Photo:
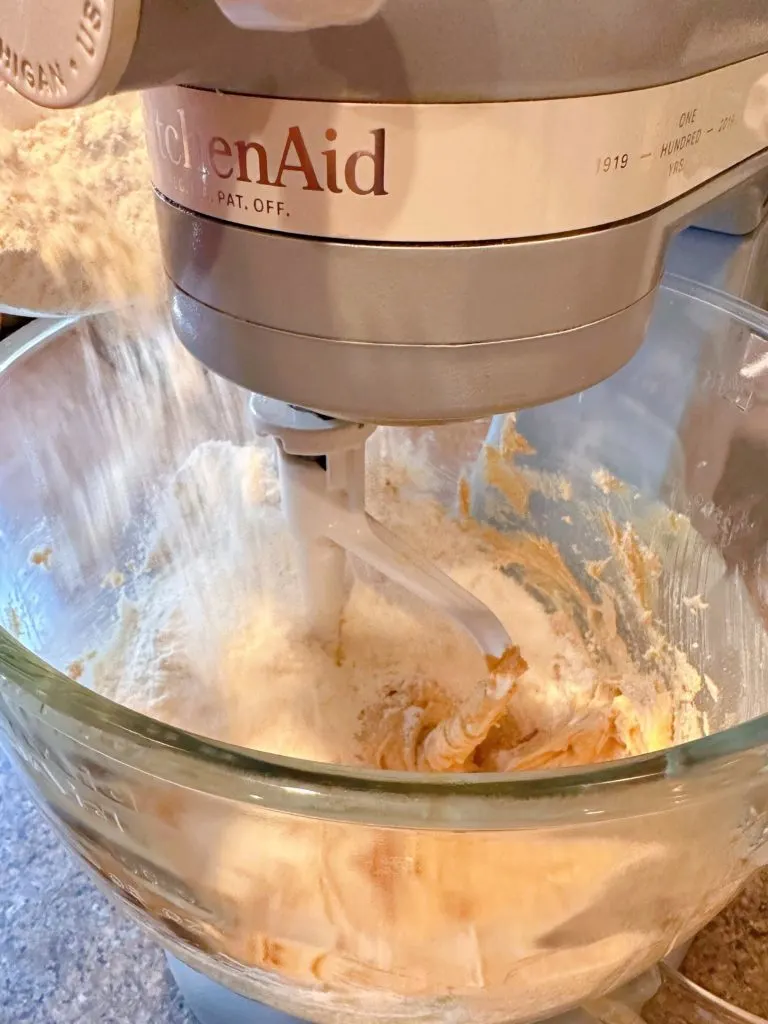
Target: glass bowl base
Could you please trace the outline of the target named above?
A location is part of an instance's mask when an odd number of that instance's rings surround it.
[[[238,994],[193,969],[166,953],[169,968],[187,1006],[201,1024],[302,1024],[298,1020]]]
[[[292,1017],[238,994],[166,953],[166,957],[172,976],[187,1006],[200,1024],[305,1024],[300,1019]],[[560,1016],[548,1018],[543,1024],[605,1024],[614,1017],[604,1018],[600,1015],[594,1016],[577,1009]]]

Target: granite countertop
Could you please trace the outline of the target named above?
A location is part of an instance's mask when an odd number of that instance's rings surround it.
[[[4,755],[0,750],[0,1024],[195,1024],[193,1016],[183,1006],[167,971],[162,952],[128,921],[95,889],[34,807]]]

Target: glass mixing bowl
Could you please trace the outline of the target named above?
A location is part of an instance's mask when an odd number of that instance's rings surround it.
[[[431,448],[441,496],[453,503],[461,475],[472,481],[473,511],[510,533],[538,534],[555,544],[569,573],[589,586],[589,565],[606,550],[596,520],[630,525],[655,567],[638,585],[649,619],[621,624],[642,657],[641,628],[651,619],[707,681],[688,699],[706,734],[659,752],[592,767],[508,775],[412,775],[329,766],[237,749],[180,731],[109,702],[76,681],[88,651],[102,645],[116,617],[123,579],[137,558],[150,509],[163,483],[199,441],[215,436],[245,443],[253,433],[246,393],[201,371],[162,331],[125,333],[106,316],[25,329],[4,345],[0,369],[0,703],[3,740],[48,818],[110,894],[173,955],[236,992],[317,1024],[410,1023],[497,1024],[546,1018],[582,1004],[592,1007],[683,942],[730,899],[757,862],[765,838],[768,779],[765,572],[768,531],[768,320],[762,313],[684,282],[670,280],[661,291],[647,341],[626,369],[587,393],[518,415],[517,429],[529,442],[507,457],[528,496],[483,482],[479,458],[505,432],[503,419],[419,432]],[[526,583],[544,603],[563,578],[550,564]],[[396,449],[404,434],[389,430],[370,441]],[[541,482],[566,478],[560,489]]]

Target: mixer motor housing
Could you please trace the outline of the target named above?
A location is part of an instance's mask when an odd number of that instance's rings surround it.
[[[0,15],[1,69],[10,83],[39,103],[67,107],[115,90],[146,89],[148,135],[173,319],[181,340],[209,367],[253,391],[337,417],[364,422],[407,423],[460,420],[539,403],[581,390],[613,373],[633,355],[644,335],[668,242],[691,222],[745,234],[757,227],[768,187],[768,13],[763,0],[615,2],[564,0],[550,16],[539,0],[398,0],[360,5],[363,23],[291,33],[245,30],[229,20],[238,4],[168,0],[90,0],[85,28],[80,4],[54,4],[47,26],[37,4],[14,5]]]

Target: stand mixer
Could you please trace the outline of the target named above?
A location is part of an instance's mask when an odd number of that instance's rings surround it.
[[[2,15],[3,75],[24,97],[47,107],[69,107],[118,90],[144,89],[147,126],[173,323],[180,340],[208,367],[251,391],[353,424],[418,424],[470,419],[545,403],[592,386],[626,363],[644,338],[668,242],[689,223],[746,236],[759,226],[768,185],[768,19],[758,0],[711,11],[693,0],[670,10],[655,1],[633,6],[626,18],[597,4],[567,3],[542,25],[537,4],[493,0],[468,12],[461,0],[414,5],[404,0],[385,3],[257,4],[243,0],[182,6],[172,0],[24,6]],[[307,590],[341,601],[341,563],[327,556]],[[307,496],[296,472],[283,474],[284,486]]]
[[[305,593],[316,629],[332,644],[344,601],[345,550],[355,554],[438,605],[468,629],[490,659],[501,659],[511,642],[491,613],[412,552],[401,550],[363,510],[364,443],[376,425],[432,424],[530,408],[533,427],[548,416],[544,405],[607,379],[633,356],[645,336],[669,244],[687,226],[754,244],[763,220],[768,184],[768,15],[762,0],[713,5],[697,0],[619,4],[565,2],[550,16],[538,2],[435,0],[321,4],[311,12],[234,0],[186,5],[176,0],[17,4],[0,14],[0,72],[22,95],[43,106],[67,108],[119,90],[143,89],[172,321],[182,343],[210,369],[251,391],[258,427],[278,438],[285,511],[302,544]],[[701,251],[689,232],[674,250],[686,273],[685,246]],[[749,292],[756,275],[744,273],[740,292]]]

